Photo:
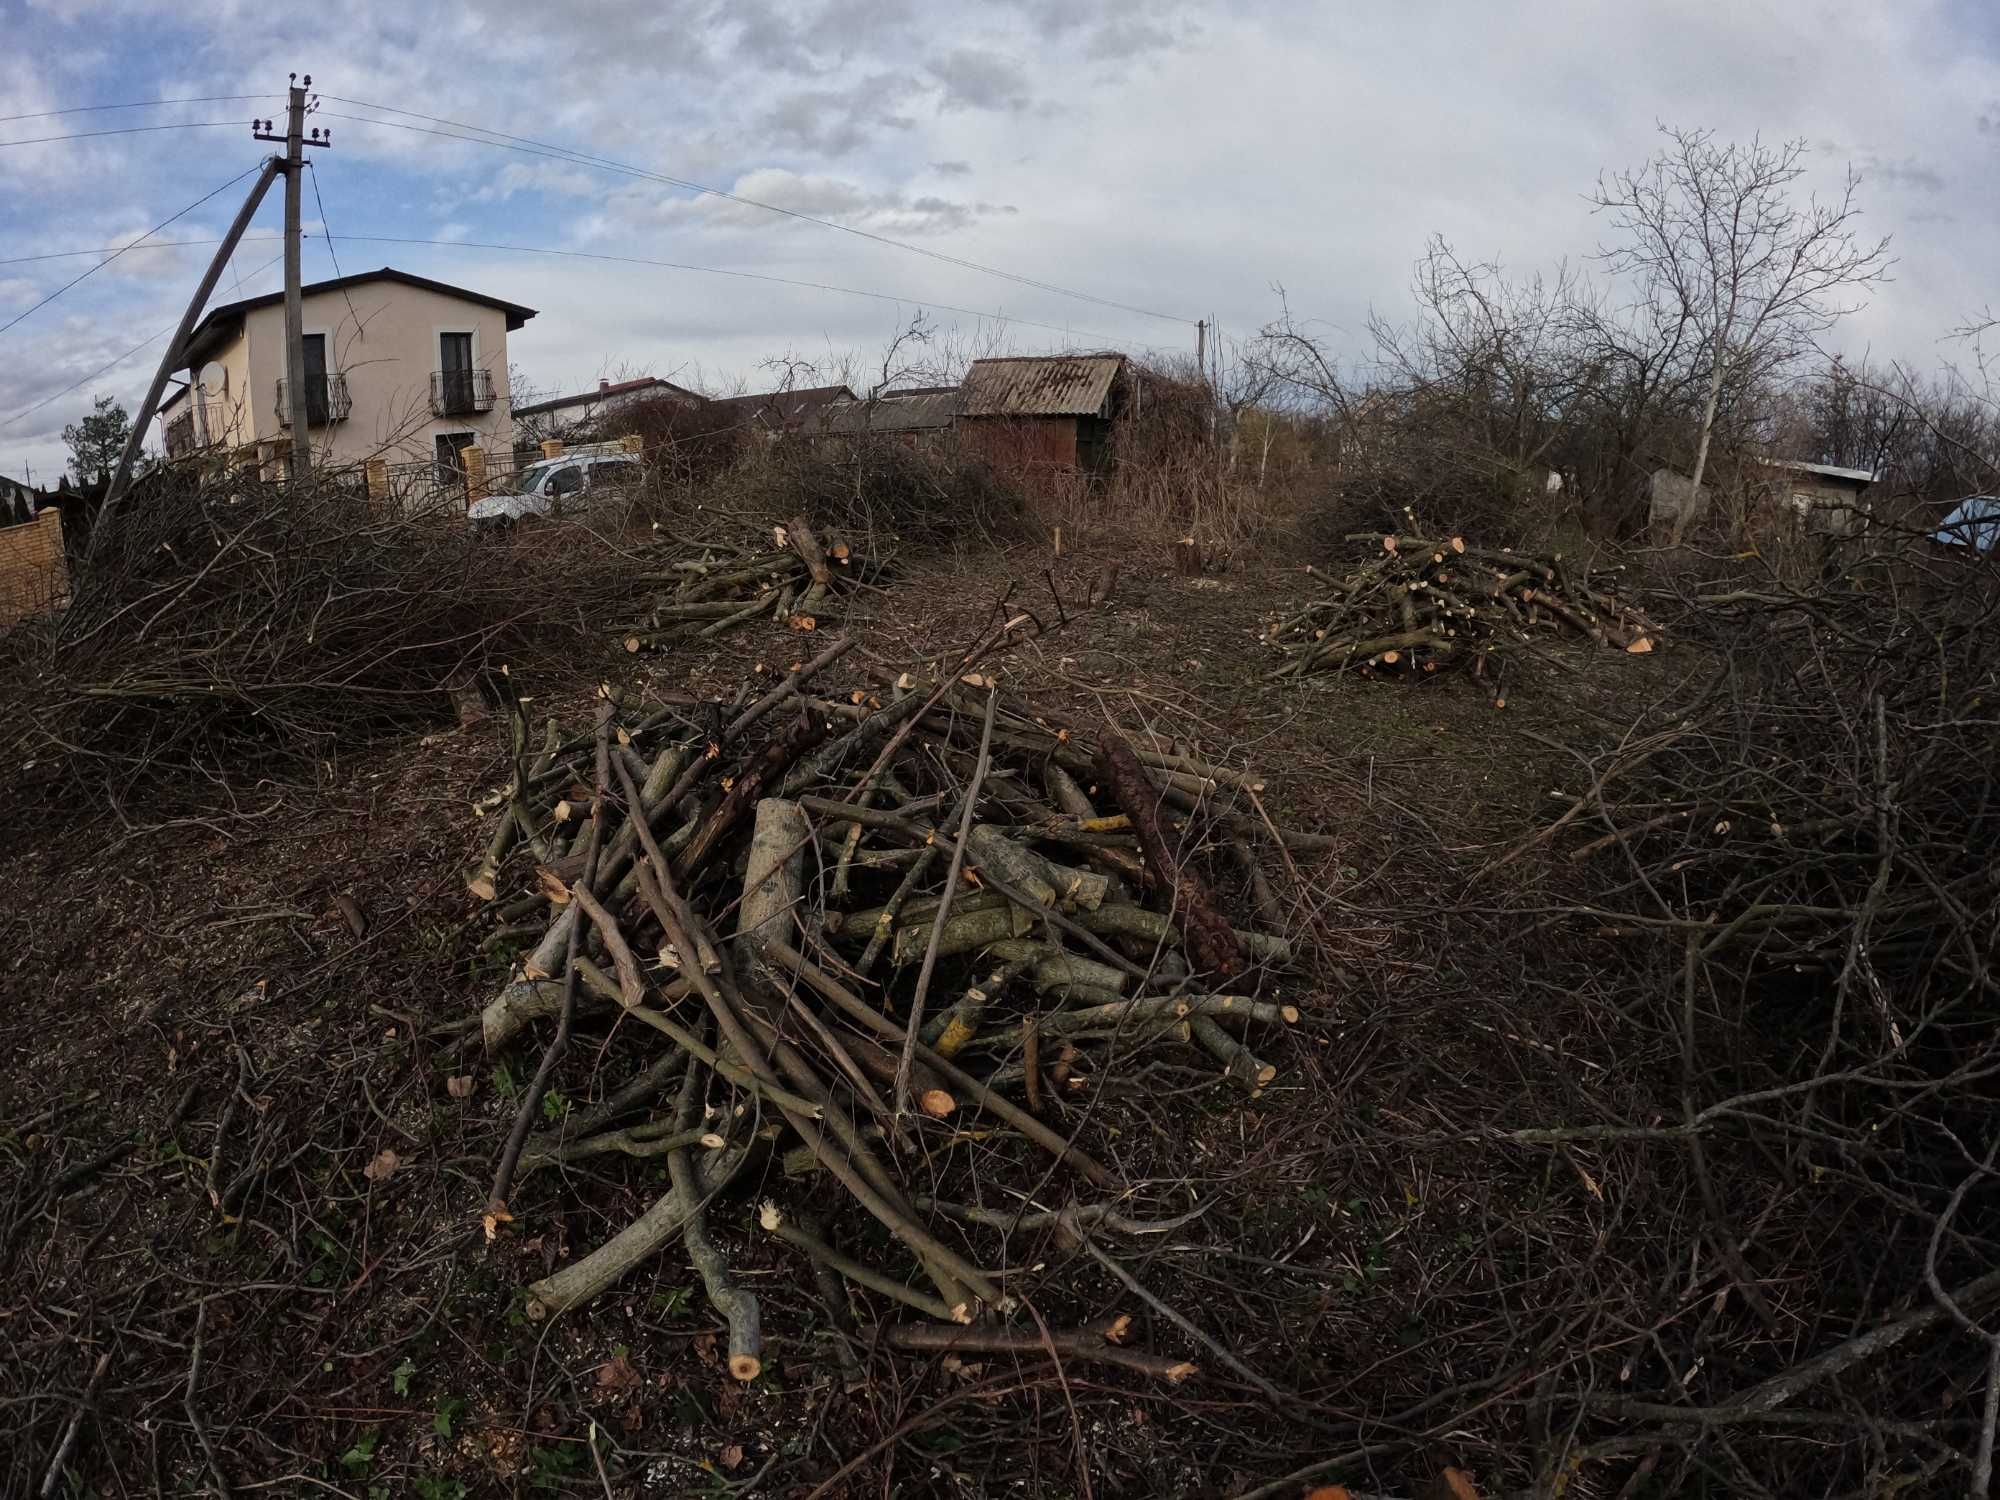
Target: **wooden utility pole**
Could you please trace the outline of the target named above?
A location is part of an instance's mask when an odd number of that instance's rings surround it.
[[[1197,366],[1205,379],[1207,370],[1206,349],[1206,342],[1207,324],[1206,320],[1198,320],[1197,325]]]
[[[305,145],[322,145],[317,128],[308,142],[304,125],[311,75],[305,75],[302,86],[296,73],[291,75],[288,91],[288,114],[285,135],[259,134],[258,139],[284,142],[285,147],[284,308],[286,351],[287,406],[291,428],[292,449],[289,470],[292,479],[302,478],[310,468],[309,397],[305,356],[302,302],[301,203]]]
[[[95,551],[115,506],[124,492],[133,463],[139,451],[170,375],[180,366],[187,341],[208,300],[271,183],[284,165],[278,157],[268,159],[206,270],[174,332],[135,419],[92,526],[86,556]]]

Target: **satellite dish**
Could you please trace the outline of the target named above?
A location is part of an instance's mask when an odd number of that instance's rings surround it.
[[[226,389],[226,369],[218,362],[211,361],[203,367],[199,374],[198,384],[202,393],[210,396],[222,394]]]

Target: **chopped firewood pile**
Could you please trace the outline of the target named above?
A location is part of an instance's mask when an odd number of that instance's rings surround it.
[[[1364,675],[1402,676],[1430,674],[1449,666],[1470,666],[1475,676],[1486,677],[1486,658],[1508,643],[1528,643],[1538,631],[1571,633],[1635,654],[1651,651],[1660,631],[1642,613],[1607,590],[1589,570],[1557,555],[1537,555],[1469,546],[1464,539],[1356,532],[1345,540],[1378,544],[1378,556],[1339,579],[1309,569],[1332,590],[1293,616],[1269,625],[1265,639],[1287,651],[1289,660],[1268,675],[1276,678],[1355,670]]]
[[[730,1271],[736,1247],[765,1236],[878,1309],[920,1313],[935,1323],[883,1328],[895,1347],[992,1352],[1053,1343],[1065,1355],[1179,1383],[1196,1370],[1187,1359],[1122,1346],[1129,1318],[1066,1330],[1013,1326],[1006,1235],[1027,1227],[1053,1233],[1115,1269],[1119,1240],[1176,1225],[1129,1202],[1120,1172],[1076,1143],[1085,1127],[1102,1128],[1152,1058],[1172,1057],[1177,1071],[1253,1097],[1277,1076],[1275,1044],[1300,1017],[1287,977],[1294,955],[1265,859],[1333,844],[1271,823],[1252,775],[1108,733],[1093,748],[1037,717],[975,668],[1027,618],[1019,615],[933,675],[869,670],[845,697],[818,695],[853,642],[837,639],[753,700],[699,715],[671,706],[646,712],[600,693],[594,732],[567,737],[551,722],[538,755],[517,701],[512,781],[489,798],[495,832],[469,882],[519,956],[477,1022],[489,1049],[553,1022],[548,1046],[499,1164],[485,1220],[489,1238],[509,1232],[519,1176],[610,1154],[665,1158],[672,1186],[622,1232],[528,1288],[530,1314],[545,1318],[584,1304],[677,1238],[729,1332],[729,1368],[746,1381],[761,1369],[758,1300]],[[535,1106],[571,1037],[613,1021],[596,1054],[636,1067],[631,1079],[548,1130]],[[727,1189],[751,1176],[783,1186],[756,1205]],[[976,1142],[980,1187],[970,1193],[963,1165]],[[834,1225],[877,1223],[841,1244]]]
[[[773,528],[761,544],[719,539],[673,544],[674,556],[665,570],[645,575],[641,582],[654,586],[652,596],[639,617],[627,622],[622,634],[626,649],[634,653],[684,640],[713,638],[763,616],[806,633],[830,622],[846,595],[875,583],[887,573],[881,560],[864,557],[837,531],[821,539],[803,516]]]

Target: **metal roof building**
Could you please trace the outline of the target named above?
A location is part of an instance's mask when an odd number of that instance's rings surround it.
[[[944,386],[885,392],[870,400],[848,401],[826,408],[814,432],[846,436],[919,433],[948,430],[960,414],[961,395],[959,386]]]
[[[1126,361],[1121,354],[1038,357],[1008,357],[981,359],[972,364],[961,387],[963,398],[962,416],[971,417],[1068,417],[1109,418],[1115,388]]]

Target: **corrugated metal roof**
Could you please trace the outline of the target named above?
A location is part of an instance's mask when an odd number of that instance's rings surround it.
[[[820,425],[813,430],[842,434],[884,433],[932,430],[949,427],[960,412],[960,392],[956,386],[932,389],[886,393],[871,401],[846,402],[825,409]]]
[[[823,408],[834,403],[854,400],[854,393],[844,384],[715,398],[710,405],[740,414],[746,423],[755,422],[769,427],[793,430],[805,425]]]
[[[1848,468],[1809,462],[1780,460],[1770,462],[1770,467],[1801,473],[1849,481],[1864,485],[1873,483],[1877,477],[1874,471]]]
[[[1107,414],[1108,399],[1124,362],[1123,355],[989,358],[974,361],[963,383],[963,415],[970,417],[997,416],[1099,416]]]

